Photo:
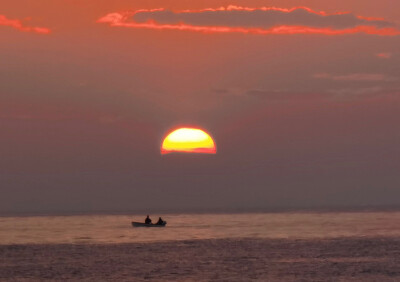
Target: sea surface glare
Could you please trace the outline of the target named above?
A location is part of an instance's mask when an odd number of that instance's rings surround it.
[[[173,214],[161,215],[168,223],[166,228],[133,228],[130,221],[144,221],[145,215],[105,215],[0,217],[0,281],[72,280],[101,281],[250,281],[400,281],[400,212],[293,212],[286,213],[210,214]],[[159,215],[153,215],[153,222],[157,221]]]

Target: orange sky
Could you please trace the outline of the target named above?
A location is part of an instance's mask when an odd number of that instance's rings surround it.
[[[398,204],[399,165],[397,124],[400,119],[400,70],[399,35],[400,3],[390,0],[320,1],[185,1],[79,0],[75,1],[51,0],[0,0],[0,173],[4,197],[0,202],[3,210],[21,210],[28,204],[30,210],[62,208],[66,210],[130,207],[138,196],[151,196],[158,193],[161,185],[170,192],[163,198],[154,197],[154,205],[183,207],[189,203],[194,206],[256,207],[265,205],[292,206]],[[218,154],[211,156],[176,157],[160,159],[159,148],[164,132],[183,124],[191,124],[212,132],[218,147]],[[226,8],[231,5],[253,8],[274,7],[285,9],[304,6],[318,13],[350,13],[332,18],[316,15],[303,9],[292,11],[286,15],[266,13],[259,15],[254,14],[212,13],[204,18],[202,14],[176,15],[177,11]],[[120,26],[98,20],[110,14],[162,7],[168,14],[142,14],[140,18],[127,17]],[[253,34],[249,32],[193,32],[210,26],[229,31],[268,30],[284,26],[298,34]],[[155,25],[174,26],[174,30],[130,27],[134,20],[164,21]],[[175,29],[177,25],[190,26],[186,31]],[[208,203],[210,193],[215,193],[214,202]],[[115,207],[107,201],[113,194]],[[308,32],[297,32],[300,24]],[[228,200],[223,191],[233,195]],[[325,36],[327,30],[335,35]]]

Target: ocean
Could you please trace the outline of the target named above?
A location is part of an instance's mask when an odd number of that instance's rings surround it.
[[[400,281],[400,212],[394,211],[377,212],[294,212],[272,213],[204,214],[173,214],[151,215],[154,223],[161,215],[167,222],[166,228],[133,228],[130,221],[144,221],[145,215],[93,215],[0,217],[0,281],[58,281],[62,280],[107,281],[351,281]]]

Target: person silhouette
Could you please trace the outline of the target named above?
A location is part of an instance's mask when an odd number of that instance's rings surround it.
[[[164,222],[160,216],[159,219],[157,223],[157,225],[163,225],[164,223]]]
[[[152,220],[150,218],[148,214],[145,220],[145,224],[151,224]]]

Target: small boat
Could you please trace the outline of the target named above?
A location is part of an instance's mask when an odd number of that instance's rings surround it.
[[[132,226],[135,227],[165,227],[167,223],[166,221],[162,221],[164,222],[161,224],[148,224],[141,222],[132,222]]]

